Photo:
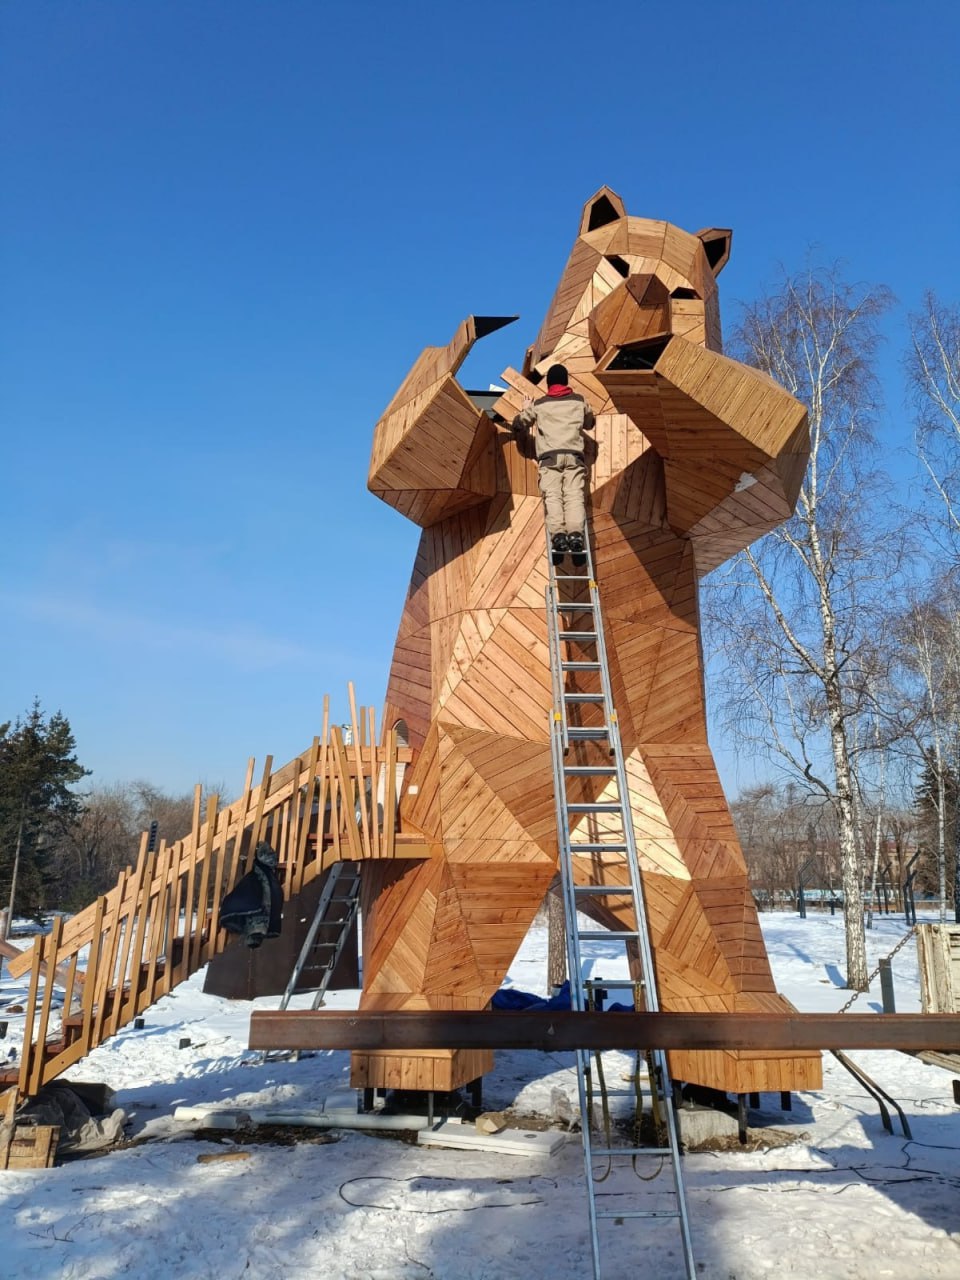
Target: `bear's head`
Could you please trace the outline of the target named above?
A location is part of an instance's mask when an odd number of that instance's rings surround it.
[[[528,352],[523,373],[538,383],[550,364],[560,360],[586,384],[596,407],[602,409],[606,391],[589,375],[622,370],[651,370],[675,335],[718,353],[722,349],[716,279],[729,257],[732,231],[710,227],[694,235],[664,221],[627,216],[621,197],[605,186],[584,205],[578,236],[538,338]]]

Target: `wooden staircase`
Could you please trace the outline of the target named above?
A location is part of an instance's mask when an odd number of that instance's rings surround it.
[[[267,756],[258,785],[253,784],[254,760],[249,761],[243,795],[222,809],[215,794],[203,807],[200,787],[196,788],[191,831],[181,839],[151,851],[147,834],[142,835],[136,865],[125,869],[110,891],[69,919],[55,917],[52,931],[7,964],[13,977],[29,976],[23,1052],[18,1066],[0,1072],[0,1091],[15,1086],[20,1097],[32,1096],[225,949],[230,937],[219,925],[220,902],[250,867],[256,843],[265,839],[276,851],[287,901],[336,861],[429,856],[422,836],[397,830],[398,779],[413,753],[386,730],[378,746],[373,708],[357,708],[350,688],[351,730],[349,744],[337,726],[330,727],[328,699],[324,701],[323,729],[308,752],[276,770]]]

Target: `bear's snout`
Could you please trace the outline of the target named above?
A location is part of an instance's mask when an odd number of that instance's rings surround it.
[[[672,334],[670,295],[666,285],[654,274],[636,274],[627,278],[594,308],[589,319],[589,337],[594,358],[601,363],[612,348],[630,347],[656,339],[669,338]]]

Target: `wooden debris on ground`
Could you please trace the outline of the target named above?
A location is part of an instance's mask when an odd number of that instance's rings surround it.
[[[503,1112],[488,1112],[476,1117],[475,1125],[478,1132],[486,1134],[492,1134],[500,1132],[507,1127],[507,1120]]]
[[[17,1100],[17,1091],[14,1087],[0,1095],[0,1170],[42,1169],[51,1167],[55,1161],[60,1131],[59,1126],[18,1123],[16,1118]]]

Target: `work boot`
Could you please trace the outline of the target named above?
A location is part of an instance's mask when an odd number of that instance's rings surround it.
[[[561,532],[553,535],[551,542],[551,556],[553,565],[557,566],[561,565],[568,550],[568,534]]]
[[[587,557],[585,549],[583,533],[579,532],[575,532],[567,535],[566,540],[567,549],[571,555],[572,562],[574,566],[579,568],[585,566],[587,562]]]

